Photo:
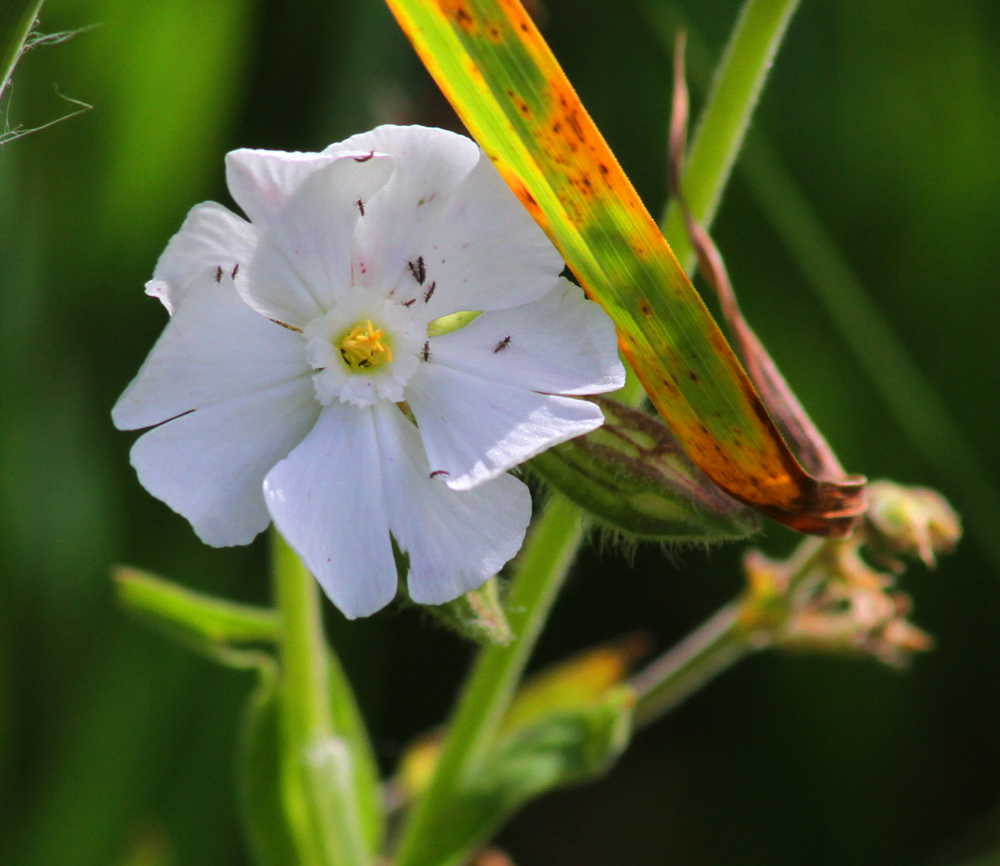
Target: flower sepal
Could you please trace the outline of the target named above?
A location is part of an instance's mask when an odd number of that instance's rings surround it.
[[[606,422],[599,429],[556,446],[531,460],[528,465],[541,477],[599,521],[629,535],[670,541],[713,542],[749,537],[759,531],[760,521],[756,514],[723,492],[689,459],[667,426],[658,419],[607,398],[590,397],[602,410]]]
[[[483,646],[505,646],[514,638],[503,607],[500,579],[494,576],[478,588],[440,605],[417,605],[437,621],[466,639]]]

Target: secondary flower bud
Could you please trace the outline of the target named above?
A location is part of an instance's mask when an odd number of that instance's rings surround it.
[[[950,552],[954,548],[962,534],[960,518],[943,496],[935,491],[927,488],[903,486],[887,480],[870,483],[868,492],[869,508],[867,515],[868,544],[874,553],[899,569],[899,565],[891,560],[900,555],[917,555],[929,569],[935,566],[937,554]]]
[[[687,456],[667,426],[658,419],[609,399],[590,397],[604,411],[605,426],[553,448],[533,459],[529,465],[554,487],[598,519],[628,533],[642,537],[705,542],[746,537],[759,530],[759,516],[720,490]]]

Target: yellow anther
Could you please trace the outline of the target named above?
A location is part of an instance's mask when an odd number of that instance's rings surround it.
[[[369,318],[365,323],[354,326],[341,341],[339,348],[342,357],[347,366],[354,370],[370,370],[392,361],[392,351],[388,343],[383,341],[383,330],[375,328]]]

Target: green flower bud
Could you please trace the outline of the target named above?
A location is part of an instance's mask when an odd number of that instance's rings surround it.
[[[718,488],[687,456],[667,426],[659,419],[606,398],[590,397],[603,409],[605,424],[593,432],[554,447],[532,459],[528,465],[555,488],[599,520],[632,535],[667,540],[709,542],[748,537],[759,530],[759,516]]]
[[[512,633],[503,609],[498,580],[495,576],[478,588],[441,605],[419,605],[422,609],[428,612],[437,620],[462,636],[480,645],[507,645],[512,639]]]

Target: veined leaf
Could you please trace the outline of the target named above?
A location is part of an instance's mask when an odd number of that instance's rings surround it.
[[[863,480],[823,481],[813,478],[796,461],[731,349],[527,13],[517,0],[386,0],[439,86],[516,194],[553,241],[590,296],[603,305],[618,329],[620,346],[652,400],[693,461],[723,490],[799,531],[833,535],[846,534],[864,508]]]

